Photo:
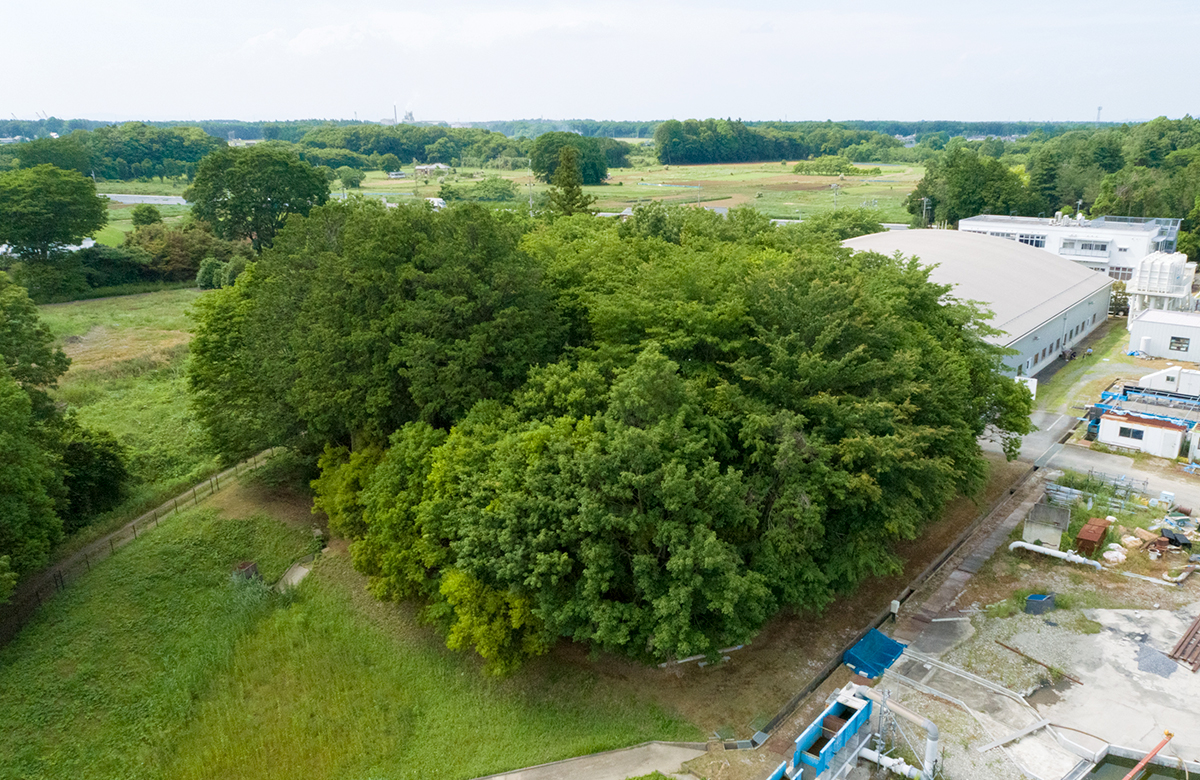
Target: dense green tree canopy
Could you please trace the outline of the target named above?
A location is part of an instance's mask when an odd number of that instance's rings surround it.
[[[599,140],[564,132],[550,132],[539,136],[533,143],[530,153],[530,163],[534,174],[542,181],[552,183],[561,159],[561,150],[565,147],[570,147],[576,150],[579,173],[585,186],[602,184],[608,176],[608,162]]]
[[[442,212],[338,202],[288,224],[277,242],[235,287],[203,298],[190,375],[200,416],[228,453],[288,441],[324,448],[316,499],[337,529],[351,537],[354,560],[380,598],[422,598],[454,648],[474,648],[501,672],[565,637],[646,660],[703,653],[748,639],[780,607],[814,611],[867,578],[896,571],[891,542],[917,536],[955,494],[977,490],[985,473],[978,438],[998,435],[1011,453],[1028,426],[1029,394],[1002,373],[1003,352],[987,343],[978,310],[952,299],[915,260],[852,253],[837,242],[845,235],[878,229],[874,217],[839,215],[821,225],[778,228],[751,210],[736,210],[727,218],[699,210],[640,209],[623,225],[578,215],[539,226],[459,206]]]
[[[559,160],[552,179],[553,185],[548,193],[548,210],[556,216],[571,216],[578,213],[590,213],[589,208],[596,198],[584,194],[582,189],[583,177],[580,170],[578,149],[569,145],[563,145],[559,151]]]
[[[76,171],[60,169],[47,163],[30,168],[0,173],[0,244],[8,244],[23,260],[48,261],[52,254],[66,246],[77,243],[103,226],[107,220],[106,200],[97,196],[94,183]]]
[[[205,157],[199,165],[193,185],[185,191],[185,198],[192,203],[192,214],[210,225],[217,236],[229,240],[250,239],[257,252],[269,246],[289,215],[307,215],[312,208],[325,202],[329,192],[328,182],[322,174],[287,150],[275,148],[267,143],[249,147],[221,149]]]

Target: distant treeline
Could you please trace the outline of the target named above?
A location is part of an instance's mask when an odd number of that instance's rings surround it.
[[[253,122],[234,120],[168,121],[138,121],[117,123],[83,119],[66,120],[51,117],[37,120],[15,120],[0,121],[0,137],[17,137],[34,138],[49,137],[52,133],[63,135],[79,130],[93,130],[118,124],[135,124],[162,129],[185,127],[195,127],[216,138],[227,140],[231,137],[246,140],[279,140],[297,142],[312,128],[330,125],[353,125],[361,123],[354,120],[330,120],[314,119],[287,121],[263,121]]]
[[[35,140],[0,147],[0,169],[16,167],[27,168],[49,163],[66,170],[75,170],[98,178],[127,180],[154,177],[167,178],[190,177],[200,159],[211,151],[226,146],[224,142],[195,127],[160,128],[141,123],[127,123],[120,125],[104,125],[93,130],[77,129],[58,138],[42,137]]]
[[[572,132],[588,137],[627,138],[638,138],[651,139],[660,122],[656,120],[650,121],[620,121],[580,119],[560,120],[540,120],[524,120],[477,122],[471,123],[472,127],[498,132],[510,137],[533,138],[549,132]]]
[[[967,122],[944,120],[906,122],[889,120],[851,120],[838,123],[844,126],[861,130],[868,130],[894,136],[916,136],[917,140],[929,134],[944,133],[948,137],[960,136],[967,137],[992,136],[999,137],[1027,135],[1036,132],[1049,136],[1059,135],[1074,130],[1097,127],[1095,122],[1019,122],[1003,121]],[[786,127],[786,123],[760,123],[769,126]],[[1103,126],[1116,126],[1114,122]]]
[[[897,139],[871,131],[851,129],[831,122],[794,123],[785,130],[770,126],[751,127],[740,120],[721,119],[689,120],[684,121],[670,120],[660,124],[655,133],[658,160],[665,164],[692,164],[794,159],[807,159],[815,156],[834,155],[853,145],[870,144],[881,147],[903,147]]]

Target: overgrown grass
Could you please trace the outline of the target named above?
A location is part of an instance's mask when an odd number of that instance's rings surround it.
[[[191,322],[187,315],[188,306],[200,293],[192,288],[138,296],[43,306],[39,313],[72,357],[72,368],[60,381],[54,397],[74,410],[82,424],[111,432],[125,445],[134,482],[125,501],[61,547],[58,554],[68,554],[104,532],[115,528],[208,476],[218,468],[216,458],[209,449],[204,433],[189,411],[184,370]]]
[[[239,560],[255,560],[268,582],[279,576],[288,562],[313,548],[310,534],[262,518],[226,519],[202,508],[181,514],[104,562],[50,604],[0,657],[0,778],[465,778],[655,739],[700,739],[697,728],[650,702],[646,691],[605,681],[593,673],[542,658],[504,681],[483,676],[477,658],[447,651],[436,634],[413,624],[406,610],[373,601],[343,555],[318,559],[314,573],[291,595],[279,596],[257,587],[231,582],[230,571]]]
[[[174,282],[158,281],[156,282],[140,282],[104,287],[93,288],[81,293],[73,294],[68,297],[52,297],[46,302],[50,304],[143,294],[175,290],[190,289],[195,290],[196,286],[195,281]]]
[[[196,510],[172,518],[142,540],[121,550],[46,605],[16,639],[0,651],[0,771],[0,778],[110,777],[131,778],[167,777],[162,768],[175,759],[174,749],[200,699],[233,664],[236,644],[279,607],[279,599],[261,584],[231,581],[230,571],[241,560],[255,560],[266,581],[277,579],[291,561],[312,548],[312,538],[265,517],[228,521],[210,511]]]

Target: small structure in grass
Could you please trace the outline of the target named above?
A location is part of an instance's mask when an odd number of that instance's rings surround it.
[[[1031,511],[1024,524],[1022,539],[1027,542],[1038,544],[1059,550],[1062,534],[1068,530],[1070,522],[1070,507],[1053,505],[1047,502],[1039,502],[1033,506]]]
[[[256,563],[252,561],[242,561],[236,565],[233,573],[235,577],[248,580],[261,580],[262,578]]]

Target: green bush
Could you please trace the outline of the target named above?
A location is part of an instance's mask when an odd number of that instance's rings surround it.
[[[240,274],[245,270],[247,263],[246,257],[236,256],[225,265],[225,270],[223,282],[223,286],[232,286]]]
[[[223,286],[226,273],[226,264],[210,256],[202,259],[196,278],[197,286],[201,289],[215,289]]]

